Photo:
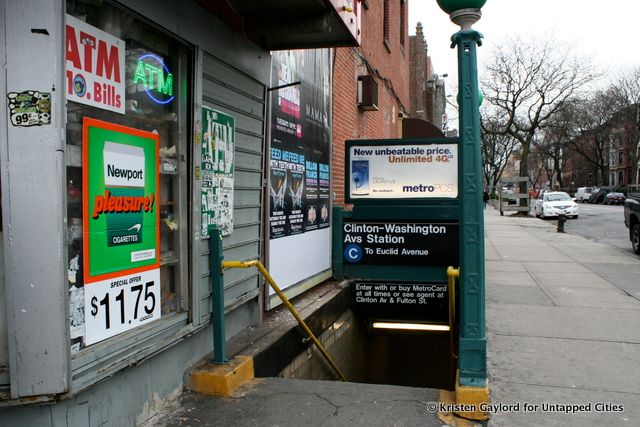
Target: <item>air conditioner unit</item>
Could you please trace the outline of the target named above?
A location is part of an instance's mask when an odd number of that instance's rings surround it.
[[[373,76],[369,75],[358,76],[357,95],[357,104],[359,109],[367,111],[378,110],[378,85]]]

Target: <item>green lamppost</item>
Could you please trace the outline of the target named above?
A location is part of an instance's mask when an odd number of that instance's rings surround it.
[[[482,35],[470,27],[482,17],[480,9],[487,0],[437,0],[440,8],[450,15],[450,19],[462,29],[452,36],[452,48],[457,46],[458,57],[459,95],[460,157],[460,195],[461,221],[460,230],[460,324],[457,395],[457,400],[467,400],[464,396],[460,396],[460,389],[466,389],[477,396],[471,400],[486,400],[479,396],[488,395],[486,359],[485,310],[484,225],[482,194],[482,171],[480,137],[480,118],[479,113],[480,93],[478,85],[476,49],[481,43]]]

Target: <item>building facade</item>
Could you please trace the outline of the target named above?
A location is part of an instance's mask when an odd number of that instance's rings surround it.
[[[225,260],[269,260],[273,224],[267,181],[273,168],[274,127],[293,123],[299,151],[289,150],[281,159],[292,194],[288,200],[310,201],[300,187],[306,168],[323,170],[320,159],[299,160],[319,140],[331,147],[330,138],[322,136],[330,120],[325,100],[330,98],[330,53],[325,49],[300,55],[306,63],[322,64],[317,78],[306,78],[281,64],[274,73],[273,49],[306,49],[358,44],[359,2],[347,9],[337,2],[291,1],[240,2],[145,0],[28,2],[7,0],[0,7],[0,55],[3,65],[0,129],[0,170],[2,209],[0,288],[0,422],[7,425],[134,425],[149,418],[163,399],[181,392],[185,371],[212,352],[211,274],[209,237],[214,225],[221,231]],[[260,322],[270,296],[256,271],[236,270],[225,273],[223,312],[227,339]],[[290,225],[310,222],[310,210],[300,207],[282,220]],[[319,277],[316,271],[300,273],[292,285]],[[284,90],[298,78],[308,94]],[[274,102],[299,122],[274,113]],[[309,227],[293,231],[299,236],[316,231]]]
[[[574,141],[563,153],[563,179],[566,184],[574,182],[576,186],[608,186],[614,188],[624,188],[638,185],[640,178],[638,164],[638,153],[640,129],[638,125],[640,121],[639,108],[637,104],[616,113],[611,120],[599,127],[585,132]]]
[[[428,53],[428,46],[424,34],[422,24],[418,22],[415,36],[410,36],[410,58],[409,62],[410,68],[410,117],[425,120],[433,124],[446,134],[447,128],[445,79],[447,74],[440,75],[434,72],[433,64]]]
[[[335,49],[333,72],[333,113],[332,186],[335,204],[340,205],[344,204],[344,171],[345,141],[355,139],[401,138],[401,118],[409,113],[409,40],[407,31],[408,1],[372,0],[363,3],[361,18],[361,47]],[[373,91],[377,94],[373,100],[370,96]],[[359,97],[359,84],[362,96]]]

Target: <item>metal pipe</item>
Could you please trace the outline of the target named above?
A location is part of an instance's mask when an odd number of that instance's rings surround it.
[[[460,270],[453,267],[449,266],[447,270],[448,281],[449,299],[449,322],[450,344],[450,350],[453,357],[457,359],[459,357],[455,351],[455,345],[454,341],[455,337],[455,279],[460,276]]]
[[[212,309],[211,317],[212,321],[213,343],[213,357],[211,361],[214,364],[228,364],[228,360],[226,357],[226,343],[225,324],[224,301],[224,284],[222,274],[223,253],[221,233],[217,227],[213,226],[209,228],[210,243],[211,287]]]
[[[327,361],[338,375],[341,381],[346,381],[345,377],[330,356],[316,337],[303,320],[267,271],[260,261],[256,260],[250,261],[222,261],[222,268],[249,268],[255,266],[261,272],[265,279],[273,289],[285,305],[319,350]]]

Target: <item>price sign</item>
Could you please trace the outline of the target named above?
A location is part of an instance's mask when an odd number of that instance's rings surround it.
[[[14,126],[29,126],[34,125],[38,123],[39,116],[37,112],[25,112],[21,113],[15,113],[11,115],[11,121]]]
[[[161,314],[160,274],[158,269],[145,272],[116,278],[93,283],[89,286],[85,286],[86,345],[90,345],[145,323],[158,319]]]

